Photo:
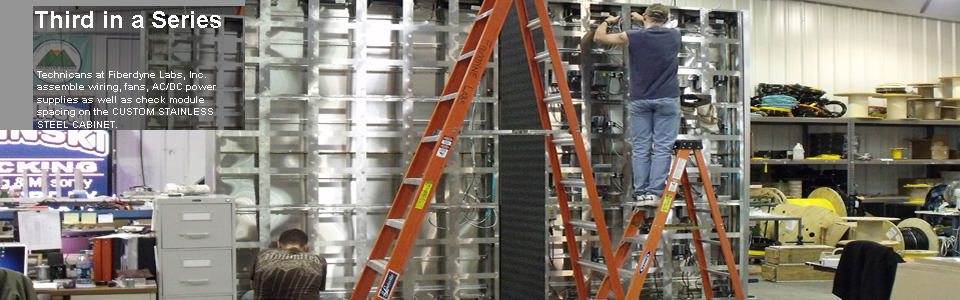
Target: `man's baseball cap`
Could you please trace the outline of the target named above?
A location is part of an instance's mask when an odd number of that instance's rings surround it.
[[[654,4],[650,6],[645,10],[644,15],[659,21],[666,21],[668,18],[670,10],[667,6],[657,3],[659,4]]]

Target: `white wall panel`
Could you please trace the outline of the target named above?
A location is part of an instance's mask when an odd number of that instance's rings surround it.
[[[960,61],[957,57],[960,25],[956,22],[802,1],[786,0],[747,0],[725,1],[691,0],[675,2],[680,7],[719,7],[723,9],[740,9],[750,11],[752,25],[750,36],[752,42],[748,45],[751,85],[761,82],[776,83],[798,83],[819,87],[830,93],[871,91],[879,84],[889,82],[911,83],[934,82],[941,76],[960,74]],[[650,3],[662,1],[631,1],[642,3]],[[872,104],[882,105],[882,99]]]

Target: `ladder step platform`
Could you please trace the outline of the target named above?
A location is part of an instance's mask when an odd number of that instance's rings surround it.
[[[385,259],[380,259],[378,260],[369,260],[367,264],[368,267],[374,270],[378,273],[383,274],[386,269],[387,263],[388,261]]]

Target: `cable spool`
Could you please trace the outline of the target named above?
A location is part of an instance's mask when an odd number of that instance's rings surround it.
[[[803,184],[802,180],[790,180],[789,182],[788,180],[788,185],[786,194],[792,198],[801,198],[802,196],[803,191],[802,186],[803,188]]]
[[[837,213],[825,207],[817,206],[804,206],[789,203],[776,206],[771,213],[795,217],[800,217],[802,221],[802,228],[796,228],[798,227],[795,221],[782,221],[780,225],[779,240],[784,243],[796,240],[798,231],[803,235],[803,241],[817,244],[821,244],[821,230],[835,223],[843,221]],[[768,232],[772,232],[775,225],[770,222],[767,225]]]
[[[838,192],[828,187],[821,187],[813,191],[807,198],[817,198],[824,199],[830,202],[833,207],[835,212],[841,217],[848,217],[848,213],[843,199]]]
[[[758,189],[751,189],[751,196],[762,196],[769,197],[771,203],[779,204],[783,204],[788,203],[787,201],[788,197],[784,193],[778,189],[774,188],[762,188]]]
[[[787,202],[791,204],[794,204],[802,206],[817,206],[826,208],[836,213],[837,211],[834,204],[826,199],[820,198],[796,198],[794,199],[788,199]]]
[[[905,250],[926,250],[929,246],[929,242],[923,231],[918,228],[912,227],[902,227],[901,232],[903,233],[905,246]]]
[[[939,240],[931,225],[922,219],[915,218],[912,218],[901,221],[897,226],[903,236],[903,241],[904,249],[903,253],[904,257],[930,257],[938,255],[940,249]]]

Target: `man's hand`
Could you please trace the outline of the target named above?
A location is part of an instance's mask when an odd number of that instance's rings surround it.
[[[608,16],[605,21],[608,25],[611,25],[618,21],[620,18],[619,16],[615,16],[611,15],[612,16]]]
[[[636,12],[632,12],[631,15],[631,19],[638,22],[643,21],[643,17],[640,13]]]

